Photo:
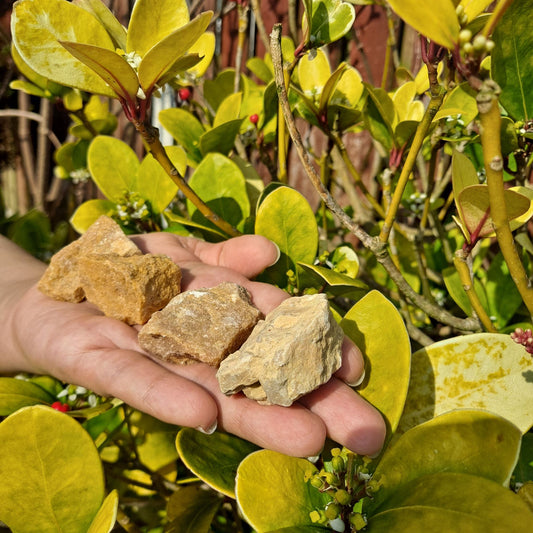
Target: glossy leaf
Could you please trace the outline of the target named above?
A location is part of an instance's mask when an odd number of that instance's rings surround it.
[[[242,92],[236,92],[224,99],[219,106],[216,113],[213,123],[213,127],[216,127],[225,123],[239,118],[240,111],[242,100]]]
[[[211,209],[229,223],[236,227],[250,215],[250,206],[248,197],[246,193],[246,185],[244,177],[236,164],[222,154],[216,153],[209,153],[202,161],[189,180],[190,186]],[[189,200],[187,206],[192,219],[205,225],[212,226]]]
[[[123,198],[125,192],[134,190],[133,186],[140,164],[136,154],[126,143],[116,138],[105,136],[98,136],[90,145],[87,156],[88,160],[88,167],[92,177],[102,193],[110,200],[117,202]]]
[[[507,486],[519,456],[521,432],[515,425],[503,418],[484,411],[456,410],[445,414],[411,429],[403,435],[386,450],[367,486],[372,496],[367,510],[372,514],[383,508],[390,508],[389,500],[393,494],[405,491],[405,486],[416,478],[445,471],[476,475]]]
[[[481,333],[441,341],[416,352],[412,359],[412,376],[403,416],[398,431],[404,431],[414,426],[453,409],[483,409],[503,416],[516,425],[525,433],[533,424],[533,364],[532,359],[523,346],[516,344],[508,335]]]
[[[130,52],[135,52],[142,57],[155,45],[164,39],[176,30],[189,22],[189,12],[186,0],[158,0],[155,2],[152,0],[136,0],[131,15],[127,35],[127,47],[125,51]]]
[[[460,214],[461,219],[465,227],[471,236],[475,234],[481,237],[490,235],[494,230],[492,219],[490,215],[490,207],[488,187],[484,184],[466,186],[459,194],[456,201]],[[531,206],[531,202],[528,198],[517,192],[507,189],[504,193],[507,214],[509,221],[521,216],[527,212]]]
[[[211,32],[204,32],[198,39],[189,49],[189,54],[197,54],[201,57],[201,61],[187,71],[187,75],[194,78],[198,78],[204,75],[213,58],[215,50],[215,34]]]
[[[205,132],[200,138],[199,144],[201,152],[204,156],[211,152],[217,152],[224,155],[228,155],[230,151],[234,148],[235,139],[239,132],[242,123],[242,119],[236,119],[224,123]]]
[[[533,11],[527,2],[513,2],[500,20],[492,37],[496,45],[491,56],[491,62],[492,76],[501,88],[500,102],[513,119],[526,121],[533,119],[533,96],[531,90],[533,83],[533,66],[531,62],[531,50],[533,46],[533,35],[529,30],[533,23]]]
[[[212,12],[208,11],[202,13],[186,25],[178,29],[159,42],[146,52],[139,66],[138,75],[141,86],[146,93],[150,92],[154,85],[158,83],[180,58],[186,54],[191,46],[196,42],[206,29],[212,17]],[[173,69],[174,74],[178,73]]]
[[[384,90],[378,88],[374,88],[367,84],[365,84],[369,98],[367,100],[365,111],[365,118],[369,130],[372,136],[389,151],[394,145],[394,135],[393,124],[396,120],[395,108],[391,98]]]
[[[474,90],[466,83],[462,83],[453,89],[446,97],[442,106],[434,116],[433,123],[443,118],[450,117],[460,117],[465,126],[471,123],[476,117],[478,113],[477,103],[475,98],[476,94]]]
[[[300,86],[306,96],[310,98],[319,97],[331,74],[331,70],[329,61],[324,51],[319,49],[314,54],[308,53],[298,62],[298,78]]]
[[[387,0],[387,2],[398,15],[402,19],[420,33],[431,40],[449,49],[453,50],[458,40],[460,28],[456,13],[454,4],[452,0],[441,0],[437,3],[432,3],[420,2],[417,0]]]
[[[124,58],[115,52],[100,47],[73,42],[61,41],[61,45],[74,56],[97,73],[122,100],[131,101],[135,100],[139,86],[137,75],[133,69]]]
[[[365,358],[366,375],[362,385],[358,387],[359,394],[381,411],[387,422],[390,431],[395,432],[401,416],[409,384],[410,362],[411,352],[409,338],[401,316],[392,303],[377,291],[371,291],[348,311],[341,322],[341,327],[362,351]]]
[[[116,523],[119,500],[117,491],[113,490],[108,494],[86,533],[110,533]]]
[[[104,499],[104,484],[102,467],[98,452],[91,438],[75,420],[64,414],[47,407],[35,406],[21,409],[3,421],[0,425],[0,518],[13,531],[48,533],[78,533],[88,530]]]
[[[162,167],[159,162],[155,160],[151,154],[147,154],[141,163],[132,185],[132,191],[136,192],[144,199],[149,201],[153,212],[157,214],[161,213],[173,199],[178,191],[178,187]],[[178,171],[181,175],[185,175],[186,165],[186,156],[184,151],[179,147],[171,146],[165,148],[167,154]]]
[[[280,249],[282,255],[276,265],[267,269],[267,273],[274,276],[280,284],[284,284],[286,272],[290,270],[295,270],[295,265],[299,262],[312,264],[315,258],[318,247],[318,230],[314,214],[306,199],[299,192],[283,185],[275,189],[262,199],[256,214],[255,233],[266,237],[276,243]]]
[[[23,407],[39,404],[51,404],[55,399],[54,397],[39,386],[30,382],[18,379],[6,377],[0,377],[0,416],[7,416]]]
[[[299,262],[298,265],[308,272],[312,274],[315,279],[321,284],[327,285],[327,292],[341,296],[355,298],[360,298],[368,291],[368,287],[364,282],[355,279],[349,276],[319,265],[310,265]]]
[[[328,104],[331,105],[343,105],[355,107],[363,95],[364,87],[360,73],[353,67],[346,64],[341,77],[336,84]]]
[[[459,275],[455,267],[447,267],[442,272],[443,278],[447,291],[451,297],[468,317],[472,315],[472,306],[464,289]],[[483,286],[477,277],[473,277],[474,289],[484,309],[488,311],[488,303],[486,294]]]
[[[85,9],[96,17],[105,28],[112,39],[116,47],[126,52],[126,44],[127,34],[125,29],[109,9],[103,1],[99,0],[74,0],[74,3]]]
[[[526,504],[515,494],[497,483],[475,476],[458,473],[443,472],[421,477],[406,485],[404,490],[395,494],[388,504],[387,509],[370,518],[369,525],[365,530],[371,533],[386,533],[403,530],[408,524],[408,530],[413,533],[460,531],[472,533],[505,533],[509,531],[527,533],[533,528],[533,515]]]
[[[309,29],[309,35],[308,40],[311,46],[317,48],[325,44],[331,43],[343,37],[351,28],[355,19],[355,9],[350,3],[340,0],[304,0],[304,6],[306,11],[306,15],[304,21],[304,30]]]
[[[199,140],[205,131],[204,128],[197,118],[187,111],[179,108],[171,108],[160,111],[159,118],[162,125],[185,150],[189,159],[189,163],[195,166],[202,160],[202,154],[199,147]]]
[[[74,57],[58,41],[70,41],[99,47],[114,51],[114,45],[106,30],[95,17],[85,10],[64,0],[22,0],[13,8],[12,23],[13,41],[23,60],[34,70],[42,76],[60,84],[103,95],[114,97],[115,93],[94,71]]]
[[[93,199],[85,202],[79,206],[71,217],[70,222],[73,227],[78,233],[83,234],[100,216],[105,215],[110,216],[115,212],[117,207],[116,203],[109,200],[99,199]]]
[[[167,515],[168,523],[165,527],[165,533],[209,533],[211,524],[216,513],[223,501],[222,496],[216,492],[208,489],[200,484],[192,484],[180,487],[170,496],[167,507]]]
[[[254,444],[230,434],[216,432],[211,435],[206,435],[190,428],[182,428],[176,438],[176,447],[180,457],[186,466],[197,476],[214,489],[235,499],[235,478],[239,464],[250,454],[258,449]]]
[[[291,457],[269,450],[261,450],[251,454],[241,462],[237,472],[236,487],[236,495],[239,506],[246,520],[259,532],[268,532],[278,529],[302,526],[313,525],[308,513],[318,508],[323,508],[330,497],[318,491],[305,481],[306,477],[317,471],[315,466],[307,460]]]

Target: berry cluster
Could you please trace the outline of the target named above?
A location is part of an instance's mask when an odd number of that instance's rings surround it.
[[[309,477],[308,482],[316,489],[331,496],[331,500],[327,503],[323,509],[316,509],[310,513],[311,520],[315,523],[329,526],[332,530],[340,532],[356,532],[362,530],[367,524],[362,512],[362,499],[367,496],[366,489],[366,483],[371,477],[368,471],[369,459],[338,448],[332,448],[331,453],[331,461],[325,461],[322,469]]]
[[[521,328],[516,328],[515,331],[510,334],[511,339],[517,343],[523,345],[528,353],[533,355],[533,335],[531,329],[524,330]]]

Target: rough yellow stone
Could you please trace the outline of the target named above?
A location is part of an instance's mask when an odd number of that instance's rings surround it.
[[[118,319],[131,325],[136,324],[145,324],[154,312],[161,309],[175,296],[180,292],[181,272],[178,266],[167,256],[149,254],[124,257],[117,255],[107,255],[93,254],[81,257],[78,262],[78,266],[81,283],[87,300],[93,303],[107,316]]]

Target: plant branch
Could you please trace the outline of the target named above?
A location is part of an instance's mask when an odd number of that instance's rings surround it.
[[[202,214],[206,218],[226,234],[233,237],[240,235],[240,232],[219,216],[210,209],[188,184],[172,163],[167,154],[159,138],[159,134],[158,129],[134,119],[133,123],[136,129],[141,135],[153,157],[157,160],[187,199],[191,201]]]
[[[292,115],[288,101],[282,64],[280,39],[281,35],[281,24],[275,24],[271,36],[271,51],[279,100],[288,129],[304,169],[317,192],[325,204],[341,223],[359,239],[365,247],[371,251],[387,272],[400,291],[414,304],[430,316],[439,321],[457,329],[467,331],[477,331],[479,326],[476,320],[455,318],[452,314],[429,302],[422,296],[418,294],[413,290],[393,263],[387,251],[384,243],[380,242],[379,238],[373,238],[368,234],[348,216],[323,185],[317,172],[312,164],[303,144]]]
[[[490,212],[499,246],[509,269],[510,274],[529,312],[533,317],[533,291],[517,250],[509,224],[504,193],[503,168],[503,159],[501,151],[501,140],[500,136],[501,118],[498,102],[500,89],[493,80],[485,80],[477,97],[481,129],[480,128],[481,141],[489,195]]]

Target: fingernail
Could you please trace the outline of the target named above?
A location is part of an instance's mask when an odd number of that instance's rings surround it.
[[[212,425],[211,425],[206,428],[205,428],[201,426],[196,427],[195,429],[207,435],[211,435],[212,434],[216,431],[217,427],[217,421],[215,418],[215,420]]]
[[[364,380],[366,375],[366,371],[364,369],[362,373],[362,374],[356,382],[352,382],[348,383],[347,384],[352,387],[356,387],[362,384]]]
[[[314,464],[315,463],[319,460],[320,456],[321,455],[317,455],[313,456],[307,457],[307,460]]]
[[[276,247],[277,253],[276,259],[268,266],[272,266],[275,265],[280,258],[281,254],[281,251],[278,245],[272,241],[271,241],[274,246]]]

